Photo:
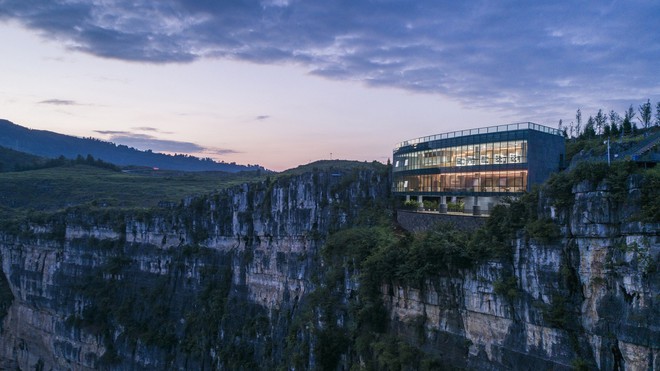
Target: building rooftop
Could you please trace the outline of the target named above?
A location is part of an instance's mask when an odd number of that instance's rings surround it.
[[[437,140],[467,136],[481,134],[493,133],[520,130],[533,130],[555,135],[561,135],[560,130],[530,122],[523,122],[519,123],[516,123],[479,128],[462,130],[444,133],[407,140],[399,143],[395,145],[394,150],[398,149],[405,146],[416,145],[422,143],[429,142]]]

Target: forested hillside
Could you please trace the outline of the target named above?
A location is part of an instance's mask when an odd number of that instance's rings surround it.
[[[9,121],[0,119],[0,146],[47,158],[57,158],[61,156],[71,159],[81,156],[91,155],[100,160],[122,166],[133,165],[139,166],[156,167],[162,169],[188,171],[217,171],[234,172],[263,169],[256,165],[241,165],[233,163],[216,162],[209,158],[202,159],[192,156],[179,154],[175,155],[170,155],[139,150],[126,146],[91,138],[82,138],[70,136],[48,131],[29,129],[15,124]]]

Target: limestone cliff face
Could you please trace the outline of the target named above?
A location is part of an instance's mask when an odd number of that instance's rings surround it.
[[[635,177],[629,181],[626,198],[618,201],[604,184],[595,185],[585,182],[573,188],[575,200],[570,210],[560,212],[547,206],[543,213],[563,223],[562,238],[551,243],[540,243],[521,234],[516,241],[513,262],[485,263],[474,269],[460,271],[454,275],[442,274],[428,281],[422,290],[383,285],[382,292],[392,320],[404,332],[421,332],[422,340],[417,340],[418,345],[461,367],[496,370],[515,369],[562,369],[587,368],[631,370],[660,370],[660,276],[658,266],[660,259],[660,225],[631,221],[639,208],[639,186]]]
[[[318,260],[317,252],[328,232],[350,225],[358,210],[388,199],[387,170],[382,166],[354,169],[316,170],[301,175],[237,187],[207,197],[186,199],[180,207],[131,213],[74,209],[45,221],[25,223],[14,232],[0,235],[1,289],[12,294],[2,304],[7,308],[0,329],[0,368],[43,369],[138,369],[267,368],[281,362],[283,342],[299,301],[314,287],[309,278]]]
[[[350,170],[318,170],[273,181],[236,187],[207,197],[186,199],[180,206],[167,209],[126,212],[73,209],[46,219],[24,224],[0,235],[0,319],[0,368],[43,369],[270,369],[294,365],[292,347],[311,354],[303,368],[317,368],[314,331],[298,324],[308,297],[317,289],[325,262],[318,253],[328,233],[353,225],[361,210],[388,199],[387,171],[365,168]],[[542,213],[563,225],[562,238],[543,243],[519,234],[511,261],[488,262],[473,268],[442,272],[428,280],[421,290],[394,284],[382,284],[381,291],[389,320],[388,332],[455,367],[473,369],[569,369],[582,366],[604,369],[660,369],[659,225],[630,221],[639,206],[639,186],[631,179],[625,200],[616,199],[605,185],[580,184],[574,188],[574,202],[568,211],[542,206]],[[356,272],[345,272],[342,302],[352,301],[360,285]],[[347,367],[360,361],[343,356],[337,364]],[[323,327],[321,319],[305,321]]]

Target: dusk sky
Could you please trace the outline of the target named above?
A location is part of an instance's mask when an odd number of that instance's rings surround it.
[[[442,1],[438,0],[320,1],[290,0],[239,1],[187,0],[138,1],[118,0],[0,0],[0,117],[26,127],[107,140],[141,149],[186,154],[245,164],[257,164],[278,171],[320,159],[388,160],[395,142],[452,130],[527,121],[556,127],[559,120],[572,121],[579,107],[587,118],[599,109],[623,112],[631,103],[635,109],[649,98],[654,106],[660,99],[660,1]]]

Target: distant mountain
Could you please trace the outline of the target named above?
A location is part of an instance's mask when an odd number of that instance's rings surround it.
[[[127,146],[91,138],[82,138],[65,135],[49,131],[29,129],[15,124],[7,120],[0,119],[0,146],[27,153],[48,158],[56,158],[62,156],[72,159],[77,157],[90,155],[100,160],[122,166],[129,166],[127,165],[154,167],[162,169],[186,171],[217,171],[234,172],[264,169],[260,166],[254,165],[239,165],[235,163],[216,162],[209,158],[203,159],[187,155],[170,155],[149,151],[143,151]]]

